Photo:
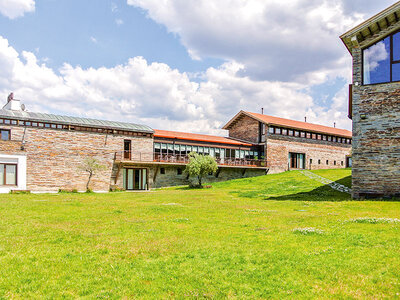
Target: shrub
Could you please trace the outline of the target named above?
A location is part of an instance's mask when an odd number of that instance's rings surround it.
[[[202,178],[208,174],[210,173],[214,174],[217,170],[218,166],[214,158],[210,156],[206,155],[201,155],[197,153],[193,152],[192,151],[189,155],[189,162],[186,167],[185,172],[191,176],[193,176],[197,177],[198,182],[197,186],[201,188],[202,186]]]

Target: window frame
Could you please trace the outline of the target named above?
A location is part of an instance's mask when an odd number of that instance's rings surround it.
[[[0,139],[1,141],[10,141],[11,139],[11,130],[9,129],[5,129],[1,128],[0,131]],[[3,131],[7,131],[8,133],[8,139],[4,139],[4,140],[2,138],[2,133]]]
[[[18,164],[16,163],[0,163],[0,165],[2,164],[4,165],[4,169],[3,173],[4,175],[3,182],[0,182],[0,186],[18,186]],[[6,181],[6,167],[8,166],[15,166],[15,184],[7,184]]]
[[[361,69],[362,85],[365,86],[371,85],[384,84],[396,82],[400,82],[400,80],[392,81],[393,75],[392,68],[393,64],[400,64],[400,60],[393,60],[393,36],[398,33],[400,33],[400,29],[392,33],[386,35],[374,43],[365,47],[361,49]],[[365,83],[364,76],[364,51],[377,44],[387,38],[388,37],[390,37],[390,55],[389,53],[390,59],[390,63],[389,61],[390,67],[390,80],[386,82],[374,83]]]

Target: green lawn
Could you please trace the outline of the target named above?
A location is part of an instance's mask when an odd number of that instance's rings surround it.
[[[350,196],[333,190],[306,177],[299,172],[294,171],[281,174],[214,184],[212,189],[194,190],[178,188],[142,193],[17,195],[0,195],[0,298],[155,298],[305,298],[395,298],[400,296],[400,222],[400,203],[392,201],[350,201]],[[349,184],[350,170],[316,171],[319,175]]]

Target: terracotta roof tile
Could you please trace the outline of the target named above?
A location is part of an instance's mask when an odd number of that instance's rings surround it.
[[[215,143],[227,144],[239,146],[252,146],[252,144],[250,144],[242,142],[228,138],[219,136],[206,135],[202,134],[197,134],[181,132],[161,130],[160,130],[155,129],[154,137],[168,138],[175,139],[188,140]]]
[[[347,130],[326,126],[293,120],[270,116],[257,113],[247,112],[243,112],[267,124],[280,126],[303,130],[311,131],[315,132],[328,134],[351,138],[353,133]]]

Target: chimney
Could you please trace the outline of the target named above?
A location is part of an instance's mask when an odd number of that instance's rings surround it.
[[[334,122],[334,128],[336,128],[336,122]]]
[[[264,108],[262,106],[261,110],[261,114],[264,114]]]
[[[307,117],[305,115],[304,119],[304,122],[307,122]]]
[[[21,106],[20,100],[14,99],[14,94],[12,93],[11,92],[7,98],[7,102],[3,107],[2,109],[17,111],[21,111],[23,110]]]

